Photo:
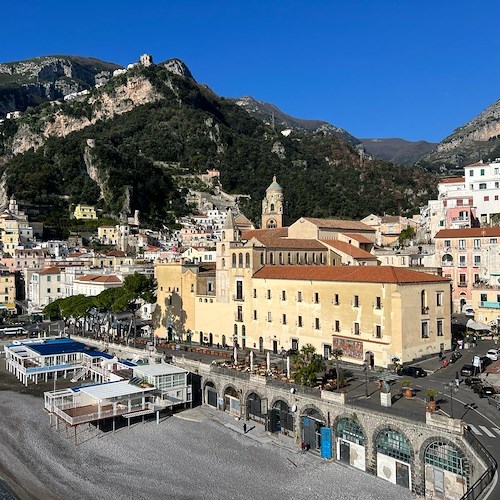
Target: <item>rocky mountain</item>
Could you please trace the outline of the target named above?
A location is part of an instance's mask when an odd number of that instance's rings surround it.
[[[374,158],[380,159],[403,165],[413,165],[425,156],[432,152],[436,147],[438,143],[432,143],[425,141],[417,141],[413,142],[398,138],[387,138],[379,139],[373,138],[371,139],[360,139],[362,145],[367,153]]]
[[[482,112],[476,117],[453,131],[454,132],[438,144],[436,150],[424,157],[425,162],[447,168],[462,167],[482,159],[484,160],[493,159],[500,156],[500,100],[498,100]]]
[[[289,129],[300,132],[309,132],[335,135],[339,137],[348,144],[355,146],[361,142],[345,130],[341,128],[324,121],[319,120],[295,118],[285,113],[273,104],[267,103],[263,101],[256,100],[249,96],[245,96],[231,100],[236,104],[244,109],[253,116],[258,119],[262,120],[268,125],[283,130]]]
[[[45,56],[22,61],[0,64],[0,119],[12,111],[22,111],[40,104],[45,101],[57,99],[69,94],[92,88],[97,84],[106,82],[111,76],[113,71],[122,67],[121,66],[91,58],[72,56]]]
[[[13,192],[21,203],[31,205],[48,226],[66,227],[71,203],[92,203],[105,214],[117,217],[139,209],[142,221],[156,227],[172,224],[177,216],[188,213],[186,178],[214,167],[220,169],[223,188],[233,194],[249,194],[251,198],[242,208],[247,215],[257,221],[264,191],[275,173],[286,191],[287,209],[291,220],[300,216],[360,218],[370,213],[408,213],[434,195],[435,178],[422,170],[404,167],[378,160],[360,160],[358,152],[334,134],[314,134],[298,131],[286,136],[252,116],[231,100],[218,96],[207,87],[196,83],[186,66],[180,60],[171,60],[161,64],[139,63],[75,99],[51,101],[25,112],[17,119],[7,119],[0,123],[0,205],[4,205]]]

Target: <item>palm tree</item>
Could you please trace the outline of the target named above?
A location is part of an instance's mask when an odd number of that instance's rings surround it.
[[[293,360],[296,370],[294,373],[294,378],[297,383],[313,387],[316,385],[317,375],[318,372],[324,371],[325,367],[325,363],[323,357],[317,354],[316,353],[316,349],[311,344],[307,344],[300,350],[298,354],[294,355]]]

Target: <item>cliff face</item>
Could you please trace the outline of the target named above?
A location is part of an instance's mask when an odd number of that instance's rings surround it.
[[[20,127],[12,139],[10,151],[12,155],[19,155],[31,149],[36,150],[43,145],[46,139],[50,137],[64,137],[73,132],[81,130],[101,120],[107,120],[121,114],[126,113],[138,106],[157,101],[161,96],[153,87],[151,83],[146,77],[137,76],[126,79],[122,85],[110,90],[106,90],[85,96],[79,103],[82,107],[87,107],[89,116],[76,117],[65,114],[65,107],[60,104],[54,104],[51,117],[34,128],[20,120]]]
[[[39,57],[24,61],[0,64],[0,119],[12,111],[24,111],[30,107],[36,106],[45,101],[61,98],[68,94],[92,88],[96,85],[104,83],[111,77],[113,70],[120,68],[118,65],[101,61],[97,59],[72,56],[49,56],[45,57]]]
[[[424,160],[434,163],[439,163],[453,165],[460,167],[479,160],[488,158],[496,155],[499,147],[500,139],[500,100],[498,100],[476,117],[464,125],[459,127],[450,135],[437,145],[436,151],[428,155]]]

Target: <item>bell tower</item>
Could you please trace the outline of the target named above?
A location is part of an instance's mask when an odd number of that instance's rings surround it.
[[[266,190],[266,194],[262,202],[262,219],[261,228],[264,229],[278,228],[283,227],[284,206],[283,191],[282,187],[276,182],[276,175],[273,176],[273,181]]]

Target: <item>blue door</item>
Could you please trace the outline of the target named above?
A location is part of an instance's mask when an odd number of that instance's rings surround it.
[[[332,457],[332,431],[331,427],[321,427],[321,457],[331,459]]]

